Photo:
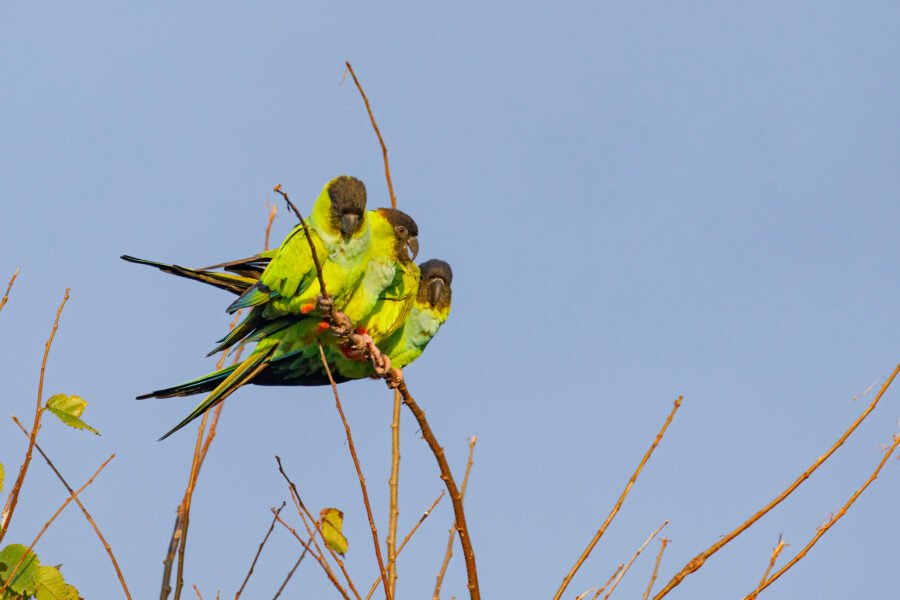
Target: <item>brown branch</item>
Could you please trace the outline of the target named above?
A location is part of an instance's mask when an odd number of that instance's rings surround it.
[[[332,571],[327,565],[323,556],[318,556],[314,553],[312,553],[323,569],[331,582],[345,600],[349,600],[347,593],[337,580]],[[273,506],[271,510],[277,521],[289,531],[293,534],[295,538],[299,541],[306,551],[309,551],[309,546],[299,535],[294,528],[287,524],[277,513]]]
[[[274,528],[276,521],[274,516],[271,524],[261,543],[260,544],[252,562],[249,570],[241,586],[237,592],[234,600],[238,600],[251,576],[260,555],[266,543]],[[275,515],[279,514],[286,504],[284,501],[281,506],[277,510]]]
[[[650,581],[646,590],[643,596],[643,600],[648,600],[654,584],[657,578],[659,568],[663,554],[670,540],[667,538],[661,538],[661,546],[656,558]]]
[[[801,551],[776,572],[756,588],[754,592],[747,596],[745,600],[753,599],[761,592],[777,580],[798,562],[805,557],[808,552],[831,527],[846,514],[849,509],[866,489],[873,483],[884,466],[900,444],[900,434],[895,434],[891,445],[885,452],[877,467],[863,484],[856,490],[842,507],[828,519],[825,524],[819,527],[814,535]]]
[[[576,597],[576,600],[583,600],[586,596],[592,592],[597,592],[592,598],[592,600],[596,599],[611,583],[616,576],[621,572],[624,567],[624,563],[618,566],[615,571],[611,574],[609,578],[604,585],[599,588],[591,588]]]
[[[304,218],[297,208],[290,199],[287,193],[282,190],[280,183],[273,188],[275,192],[281,195],[292,212],[296,215],[299,220],[310,248],[314,264],[316,268],[316,272],[323,298],[327,299],[329,296],[326,287],[321,264],[311,236],[309,228]],[[332,305],[331,316],[334,319],[334,309]]]
[[[292,499],[298,511],[300,517],[314,546],[318,553],[318,557],[314,554],[326,570],[330,571],[330,568],[316,539],[315,533],[319,534],[326,548],[339,567],[351,591],[357,600],[362,600],[349,574],[346,570],[343,562],[331,546],[326,542],[322,532],[320,523],[315,519],[301,499],[299,492],[295,484],[287,475],[284,469],[279,456],[275,456],[281,474],[288,484]]]
[[[386,538],[386,545],[388,561],[388,577],[392,595],[395,591],[397,578],[396,563],[396,539],[399,514],[398,494],[400,457],[400,437],[399,433],[400,419],[400,414],[402,406],[402,399],[399,393],[395,389],[391,428],[392,452],[391,469],[389,483],[389,517],[388,534]]]
[[[20,559],[10,572],[9,577],[0,589],[0,595],[2,595],[11,583],[18,570],[32,551],[42,536],[59,515],[64,510],[66,506],[89,486],[90,486],[103,469],[113,460],[116,454],[112,454],[109,458],[105,460],[89,479],[77,490],[71,493],[56,511],[44,525]]]
[[[755,600],[758,595],[766,584],[766,582],[776,562],[778,557],[786,545],[783,541],[782,536],[779,534],[778,542],[772,551],[771,556],[766,569],[756,589],[746,597],[749,600]]]
[[[19,274],[20,270],[18,266],[10,279],[4,295],[0,301],[0,312],[4,307],[8,301],[9,294],[14,283]]]
[[[425,416],[424,412],[411,395],[404,380],[396,387],[401,394],[405,405],[409,408],[418,423],[423,437],[432,451],[439,466],[441,478],[445,483],[453,507],[457,531],[463,551],[466,566],[468,583],[467,584],[471,600],[480,600],[480,594],[474,550],[472,546],[466,521],[461,494],[454,479],[443,449],[436,439]]]
[[[403,539],[397,550],[395,555],[388,564],[388,570],[392,565],[392,563],[396,561],[400,554],[415,532],[446,494],[446,491],[442,491],[441,493],[423,514]],[[377,588],[380,578],[377,578],[372,584],[365,600],[370,600],[372,596]]]
[[[632,487],[652,454],[661,441],[675,414],[681,405],[683,397],[679,396],[675,401],[674,405],[665,422],[651,445],[644,455],[619,497],[612,509],[588,545],[563,580],[553,599],[560,599],[574,576],[588,557],[611,523],[621,508]]]
[[[127,599],[131,600],[131,596],[123,575],[115,556],[109,544],[102,534],[99,528],[86,508],[78,497],[73,495],[74,500],[93,529],[106,551],[113,565],[124,593]],[[53,463],[39,445],[35,441],[35,448],[43,458],[48,465],[70,494],[74,495],[74,491]],[[27,438],[31,435],[16,417],[12,415],[12,419]]]
[[[209,416],[209,411],[204,413],[198,430],[189,478],[181,506],[180,516],[181,520],[181,528],[180,541],[178,549],[178,560],[174,599],[179,600],[183,587],[183,575],[186,543],[190,520],[190,511],[193,493],[201,466],[201,454],[206,424]]]
[[[604,600],[608,600],[616,588],[619,583],[628,571],[638,557],[649,544],[669,522],[668,519],[655,530],[637,550],[630,560],[626,563],[624,568],[615,579],[604,597]],[[599,597],[599,591],[598,593],[594,598]]]
[[[784,500],[791,494],[821,466],[850,436],[874,409],[894,379],[900,371],[899,363],[870,404],[849,427],[836,442],[792,483],[766,505],[729,533],[718,540],[708,548],[696,556],[681,569],[652,600],[658,600],[662,598],[683,581],[683,579],[703,566],[707,559],[751,526]]]
[[[317,341],[321,359],[333,391],[337,409],[344,427],[350,453],[357,473],[371,531],[377,560],[387,600],[391,600],[392,596],[381,552],[380,544],[365,481],[354,444],[350,428],[343,411],[338,391],[325,355],[321,341]]]
[[[203,598],[197,585],[194,582],[193,587],[193,588],[199,600],[203,600]]]
[[[391,203],[392,208],[396,208],[396,199],[392,183],[388,158],[388,151],[383,139],[379,128],[372,112],[369,101],[349,61],[345,61],[346,69],[350,72],[355,84],[363,99],[372,125],[382,149],[383,159],[385,167],[385,174],[388,186]]]
[[[21,466],[16,480],[12,488],[0,517],[0,542],[3,539],[9,527],[10,522],[18,502],[19,494],[27,471],[31,461],[33,449],[36,442],[36,437],[40,427],[43,412],[42,405],[42,398],[45,370],[50,348],[58,328],[61,313],[69,298],[69,288],[66,288],[64,296],[57,310],[54,322],[44,350],[40,372],[35,413],[25,457]]]
[[[455,523],[450,527],[448,540],[443,561],[437,576],[436,585],[433,593],[432,600],[439,600],[440,596],[440,591],[446,571],[452,557],[453,545],[456,533],[456,527]],[[469,441],[468,457],[464,476],[460,490],[461,501],[464,501],[469,477],[473,463],[473,458],[474,448],[477,440],[476,436],[472,436]]]
[[[264,252],[269,250],[270,234],[273,222],[276,216],[277,212],[277,204],[273,204],[269,210],[266,228],[265,227],[264,248]]]
[[[277,600],[294,574],[297,569],[300,565],[308,552],[308,544],[311,539],[307,543],[307,544],[300,556],[291,569],[288,573],[281,585],[273,597],[273,600]]]

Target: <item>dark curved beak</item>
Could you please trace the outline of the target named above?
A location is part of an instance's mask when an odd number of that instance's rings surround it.
[[[361,216],[359,215],[346,213],[341,216],[341,233],[344,238],[348,238],[354,234],[360,225]]]
[[[442,295],[445,284],[443,280],[436,278],[428,282],[428,298],[431,306],[436,306]]]
[[[407,246],[410,252],[411,256],[411,260],[415,260],[416,257],[419,251],[419,246],[417,238],[414,236],[407,239]]]

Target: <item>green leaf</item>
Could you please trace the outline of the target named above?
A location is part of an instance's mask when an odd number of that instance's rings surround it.
[[[343,520],[343,512],[335,508],[325,508],[320,513],[322,535],[326,544],[337,553],[343,556],[346,552],[348,548],[348,541],[342,532]]]
[[[79,418],[83,413],[88,403],[82,398],[75,395],[57,394],[49,398],[45,408],[57,417],[65,424],[76,429],[89,431],[97,435],[101,434]]]
[[[4,485],[4,469],[2,463],[0,463],[0,492],[2,492]]]
[[[36,555],[32,551],[26,554],[27,548],[20,544],[10,544],[0,551],[0,578],[4,583],[12,576],[8,589],[20,595],[30,595],[35,593],[37,589],[37,581],[40,564]],[[13,574],[13,570],[24,556],[25,558]]]
[[[39,570],[37,584],[36,600],[79,600],[79,595],[77,589],[66,583],[61,573],[56,567],[50,566],[42,566]]]

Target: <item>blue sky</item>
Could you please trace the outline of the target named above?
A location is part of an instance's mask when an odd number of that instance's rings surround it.
[[[816,459],[864,407],[852,398],[890,373],[897,361],[900,91],[897,3],[607,3],[300,4],[85,2],[7,5],[0,26],[0,276],[23,270],[0,321],[4,351],[2,414],[31,415],[44,340],[65,286],[73,289],[48,366],[46,391],[78,393],[90,402],[86,418],[104,434],[97,439],[46,421],[39,441],[73,483],[83,481],[111,451],[118,456],[84,498],[116,551],[136,598],[155,594],[195,435],[188,430],[160,444],[154,441],[193,407],[193,398],[137,403],[133,396],[207,372],[214,363],[202,357],[227,327],[227,294],[121,262],[120,253],[201,266],[258,251],[272,186],[280,182],[303,207],[333,175],[351,173],[368,183],[370,206],[388,204],[379,148],[352,82],[340,85],[344,59],[354,62],[390,148],[398,204],[420,224],[421,258],[441,257],[454,265],[454,314],[407,379],[460,475],[470,434],[479,437],[467,505],[485,598],[548,598],[604,517],[679,393],[685,403],[615,523],[570,588],[573,594],[603,582],[665,518],[671,520],[661,579],[744,519]],[[309,504],[344,508],[351,571],[366,587],[376,574],[367,524],[340,423],[328,389],[248,388],[229,400],[195,497],[185,578],[211,597],[236,591],[270,519],[269,508],[287,497],[272,457],[281,454]],[[754,587],[781,532],[792,555],[868,476],[897,426],[898,396],[893,390],[853,439],[792,498],[710,561],[670,597],[738,597]],[[800,565],[765,593],[768,598],[887,597],[895,588],[896,507],[900,478],[893,460],[876,483]],[[340,387],[382,531],[386,531],[391,397],[379,382],[364,381]],[[77,510],[67,511],[36,548],[91,598],[117,598],[118,585],[102,549]],[[432,457],[406,414],[402,423],[401,531],[407,530],[442,489]],[[424,597],[433,587],[451,517],[446,501],[424,524],[400,560],[400,597]],[[45,466],[34,462],[8,541],[28,541],[66,495]],[[271,596],[297,555],[296,541],[276,530],[244,597]],[[310,561],[291,584],[290,598],[329,597],[328,583]],[[12,423],[0,424],[0,461],[13,472],[25,445]],[[649,550],[619,586],[619,597],[639,596],[653,566]],[[458,550],[444,589],[462,598],[466,582]],[[277,242],[294,223],[282,210],[272,231]]]

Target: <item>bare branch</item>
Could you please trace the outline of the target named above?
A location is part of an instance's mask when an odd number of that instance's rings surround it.
[[[42,405],[42,399],[44,379],[47,360],[52,343],[58,328],[60,317],[63,309],[69,298],[70,289],[66,288],[64,296],[57,310],[53,326],[45,346],[41,365],[34,418],[26,454],[16,479],[0,517],[0,542],[3,539],[9,527],[10,522],[18,502],[19,495],[25,476],[31,461],[33,449],[36,442],[36,437],[40,427],[43,412]]]
[[[659,568],[663,554],[670,540],[667,538],[661,538],[661,546],[656,558],[650,581],[646,590],[643,596],[643,600],[648,600],[649,597],[652,591],[653,586],[657,578]]]
[[[307,542],[302,553],[289,572],[274,596],[273,595],[273,600],[277,600],[300,565],[308,552],[308,544],[311,540],[311,537]]]
[[[395,389],[391,428],[392,450],[391,470],[389,482],[389,519],[388,534],[386,538],[386,545],[388,560],[388,577],[392,595],[395,591],[397,576],[395,557],[397,553],[396,548],[396,538],[399,513],[398,497],[400,457],[400,439],[399,430],[402,399],[399,393]]]
[[[588,557],[619,511],[634,484],[653,452],[661,441],[675,414],[681,405],[683,397],[679,396],[675,401],[673,408],[653,442],[643,457],[609,514],[592,539],[568,573],[554,596],[554,600],[560,599],[574,576]]]
[[[347,593],[339,583],[333,573],[324,560],[324,558],[313,553],[313,555],[322,567],[326,574],[326,575],[345,600],[349,600]],[[294,535],[295,538],[299,541],[306,551],[309,551],[309,546],[299,535],[294,528],[289,525],[279,516],[274,507],[270,509],[278,522]]]
[[[321,360],[331,385],[337,408],[344,427],[350,453],[357,473],[373,539],[374,548],[387,600],[391,600],[392,596],[381,552],[380,544],[366,485],[354,444],[350,428],[343,411],[338,391],[320,341],[317,341]]]
[[[456,523],[450,527],[448,540],[443,561],[436,579],[436,585],[433,594],[433,600],[439,600],[440,596],[440,591],[446,571],[452,557],[453,545],[456,533]],[[473,463],[473,456],[475,445],[477,440],[476,436],[472,436],[469,441],[468,457],[464,476],[460,490],[461,501],[464,501],[469,477]]]
[[[388,151],[371,109],[369,101],[349,61],[345,61],[346,69],[350,72],[355,84],[363,99],[372,125],[382,149],[385,172],[392,208],[396,208],[396,199],[392,183],[388,158]]]
[[[878,465],[869,477],[851,496],[844,505],[823,524],[801,551],[770,577],[758,586],[756,590],[746,597],[745,600],[755,599],[758,594],[772,584],[807,555],[809,551],[834,524],[843,517],[863,492],[873,483],[884,466],[900,444],[900,434],[895,434],[891,446],[887,449]]]
[[[649,544],[669,522],[668,519],[656,529],[638,549],[619,574],[614,580],[608,591],[604,597],[604,600],[608,600],[621,580],[638,557]],[[595,598],[600,594],[598,593]]]
[[[315,532],[322,538],[324,544],[324,536],[322,532],[320,523],[315,519],[301,499],[296,485],[287,475],[282,465],[280,457],[275,456],[281,474],[288,484],[292,499],[310,538],[318,554],[314,553],[314,557],[316,557],[327,571],[332,572],[316,539]],[[346,570],[343,562],[329,544],[325,543],[326,548],[339,567],[351,591],[357,600],[362,600],[349,574]]]
[[[466,521],[462,498],[446,458],[444,450],[436,439],[425,416],[424,412],[411,395],[406,385],[405,381],[401,381],[397,388],[401,395],[405,404],[412,413],[418,423],[423,437],[428,444],[437,462],[452,503],[456,524],[457,531],[463,551],[466,566],[468,582],[467,586],[471,600],[480,600],[480,594],[474,550],[472,546]]]
[[[104,537],[96,523],[86,508],[78,497],[74,495],[74,491],[53,463],[39,445],[35,441],[35,448],[45,461],[73,498],[76,503],[93,529],[106,551],[113,565],[124,593],[127,599],[131,600],[131,596],[123,575],[115,556],[109,544]],[[13,415],[12,419],[27,438],[31,435],[28,432],[17,418]]]
[[[112,454],[109,458],[105,460],[89,479],[77,490],[71,493],[56,511],[44,525],[20,559],[18,563],[13,567],[7,580],[0,589],[0,594],[3,594],[13,580],[18,570],[32,551],[42,536],[59,515],[64,510],[66,506],[89,486],[90,486],[103,469],[113,460],[116,454]]]
[[[273,517],[271,524],[261,543],[260,544],[252,562],[249,570],[247,574],[235,596],[235,600],[238,600],[251,576],[262,550],[273,530],[277,519]],[[276,515],[280,514],[281,510],[285,507],[286,502],[283,502],[281,506],[276,510]]]
[[[402,541],[395,555],[387,565],[388,570],[396,560],[410,539],[420,526],[446,494],[443,490],[441,493],[423,514],[417,522],[407,534]],[[379,581],[378,578],[371,586],[365,600],[370,600],[376,589]]]
[[[793,482],[766,505],[729,533],[718,540],[708,548],[696,556],[681,569],[652,600],[658,600],[662,598],[683,581],[683,579],[703,566],[707,559],[751,526],[788,497],[822,465],[850,436],[874,409],[894,379],[900,371],[899,363],[870,404],[828,450],[822,455]]]
[[[1,312],[8,301],[9,294],[14,283],[19,274],[20,270],[18,266],[10,279],[4,295],[0,301],[0,310]]]

